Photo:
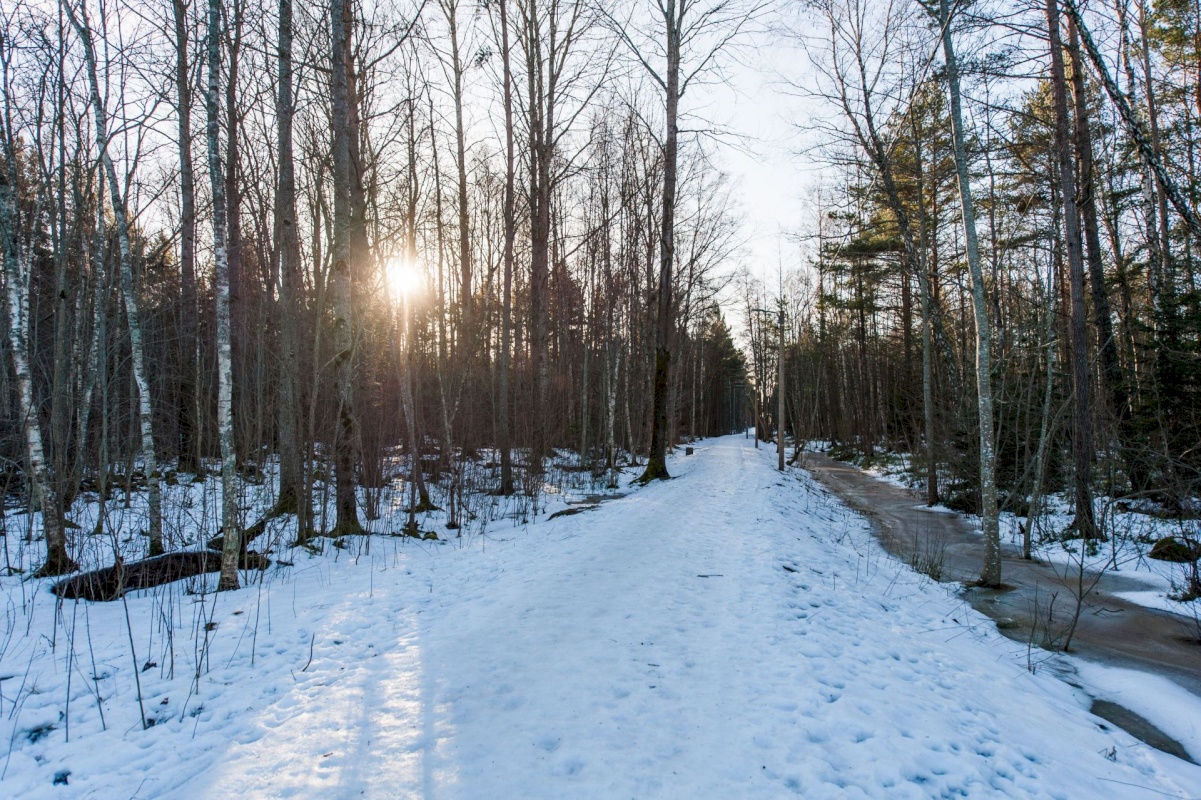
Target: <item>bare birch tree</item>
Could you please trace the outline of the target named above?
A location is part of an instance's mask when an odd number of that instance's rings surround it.
[[[30,359],[30,282],[32,278],[33,247],[29,237],[23,237],[19,198],[21,193],[19,145],[13,121],[12,54],[12,29],[7,18],[0,21],[0,89],[3,93],[3,117],[0,144],[3,148],[4,170],[0,180],[0,244],[3,248],[6,329],[16,385],[19,415],[26,460],[26,479],[30,496],[30,509],[41,511],[42,527],[47,549],[46,558],[36,574],[40,576],[58,575],[77,569],[77,564],[69,557],[64,530],[61,526],[61,499],[57,495],[46,457],[40,421],[34,402]],[[39,188],[31,214],[31,225],[36,225],[43,205],[44,191]]]
[[[109,147],[108,118],[100,86],[95,46],[87,13],[86,2],[82,2],[77,11],[68,2],[64,5],[80,38],[85,60],[94,121],[96,146],[101,164],[108,181],[108,193],[116,226],[120,258],[120,285],[129,333],[134,379],[138,392],[139,423],[141,438],[141,454],[147,485],[149,553],[155,555],[164,552],[160,479],[153,433],[153,413],[143,340],[139,300],[133,276],[133,261],[128,212],[121,182]]]
[[[221,476],[222,494],[221,515],[223,534],[221,569],[218,590],[238,589],[239,584],[237,570],[241,544],[237,498],[237,457],[234,432],[232,389],[232,339],[230,319],[230,271],[227,246],[226,174],[222,162],[220,145],[222,9],[221,0],[209,0],[207,11],[207,37],[206,136],[211,190],[214,258],[214,284],[217,326],[218,391],[217,408],[218,435],[221,453]]]
[[[964,126],[958,61],[956,57],[951,24],[952,19],[948,0],[939,0],[937,20],[940,26],[952,125],[954,159],[960,202],[966,254],[971,280],[971,297],[975,331],[981,522],[984,539],[984,554],[980,586],[997,587],[1001,582],[1001,559],[996,477],[995,435],[993,405],[991,350],[991,322],[976,227],[976,215],[972,192]]]

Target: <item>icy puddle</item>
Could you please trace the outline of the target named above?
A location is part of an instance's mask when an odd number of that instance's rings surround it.
[[[1050,562],[1025,560],[1008,541],[1002,545],[1005,587],[996,591],[971,585],[980,568],[981,544],[979,531],[959,515],[913,503],[912,492],[820,454],[807,454],[808,462],[833,491],[876,519],[876,536],[893,555],[928,571],[951,588],[961,587],[962,595],[975,609],[992,619],[1001,633],[1028,650],[1028,662],[1037,665],[1047,663],[1068,683],[1080,688],[1075,662],[1058,664],[1040,646],[1059,649],[1072,625],[1079,575],[1068,567]],[[1161,674],[1195,695],[1201,691],[1201,654],[1187,620],[1173,614],[1128,601],[1123,595],[1143,584],[1129,573],[1107,572],[1100,576],[1087,571],[1084,579],[1089,587],[1072,640],[1072,651],[1100,664]],[[1158,750],[1196,762],[1201,753],[1190,754],[1185,746],[1138,713],[1109,699],[1096,699],[1091,710]],[[1123,701],[1151,713],[1173,719],[1172,702],[1135,686],[1123,692]],[[1096,694],[1097,686],[1081,689]],[[1185,731],[1192,737],[1195,725]],[[1126,680],[1136,685],[1140,678]]]

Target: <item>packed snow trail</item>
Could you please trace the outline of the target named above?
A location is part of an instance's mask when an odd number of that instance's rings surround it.
[[[419,593],[404,584],[419,573],[399,576],[395,598],[377,575],[374,597],[397,601],[391,620],[352,595],[328,615],[345,635],[371,638],[379,655],[358,664],[326,659],[285,698],[262,710],[261,738],[219,755],[214,767],[182,790],[180,796],[557,798],[927,797],[1186,797],[1201,770],[1149,750],[1122,733],[1104,733],[1067,686],[1000,656],[991,626],[939,588],[881,554],[862,523],[802,477],[782,477],[740,436],[701,445],[696,456],[674,460],[672,482],[656,483],[588,513],[543,523],[494,543],[466,577],[461,558],[433,564]],[[392,629],[388,643],[379,638],[381,622]]]
[[[1088,713],[1090,699],[1047,672],[1027,672],[1024,652],[950,591],[885,555],[865,522],[800,471],[775,472],[772,453],[736,436],[700,442],[694,456],[671,459],[672,481],[653,483],[587,512],[532,524],[493,523],[487,534],[439,544],[390,537],[352,538],[320,555],[286,548],[263,580],[236,592],[193,596],[176,589],[132,594],[125,603],[55,605],[44,583],[4,578],[10,606],[27,614],[0,639],[0,734],[12,744],[0,770],[0,798],[464,798],[919,798],[1148,798],[1196,796],[1201,768],[1155,751]],[[1201,757],[1201,701],[1186,692],[1172,695],[1139,677],[1138,691],[1168,699],[1180,719],[1172,734]],[[138,694],[152,727],[142,730]]]

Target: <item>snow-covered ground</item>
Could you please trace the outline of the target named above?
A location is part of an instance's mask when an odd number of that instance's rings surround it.
[[[1045,671],[1027,672],[1025,654],[946,588],[896,562],[877,546],[866,524],[799,471],[775,473],[773,453],[737,436],[701,442],[695,455],[671,461],[674,480],[645,487],[580,514],[523,525],[494,525],[484,533],[437,544],[383,536],[351,539],[322,553],[279,549],[279,564],[238,593],[186,594],[177,587],[107,604],[56,604],[43,583],[4,577],[7,625],[0,633],[0,734],[11,744],[1,766],[0,796],[29,798],[426,797],[496,798],[1045,797],[1195,797],[1201,769],[1150,748],[1089,714],[1090,698]],[[1148,680],[1138,709],[1201,758],[1201,699]],[[1122,693],[1137,680],[1081,670],[1083,683]],[[138,695],[153,726],[143,730]]]

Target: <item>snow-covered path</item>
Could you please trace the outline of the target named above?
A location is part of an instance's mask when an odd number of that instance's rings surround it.
[[[492,542],[474,557],[422,559],[374,576],[372,589],[344,595],[325,614],[312,667],[281,698],[244,712],[254,720],[241,741],[215,754],[217,764],[179,790],[179,797],[678,797],[682,798],[819,797],[1095,797],[1188,796],[1201,770],[1149,750],[1121,732],[1104,732],[1069,687],[1045,674],[1031,675],[1008,652],[1011,647],[961,603],[883,555],[859,520],[801,476],[782,477],[740,436],[703,443],[695,456],[674,461],[675,480],[647,487],[591,512],[555,520]],[[360,642],[358,657],[329,648],[333,639]]]
[[[385,537],[350,540],[345,550],[283,552],[265,581],[223,594],[139,593],[124,603],[54,606],[44,585],[5,578],[10,605],[28,615],[0,637],[0,736],[12,742],[0,772],[0,798],[144,798],[663,798],[1190,797],[1201,783],[1201,768],[1159,753],[1088,714],[1089,698],[1048,673],[1025,670],[1025,652],[949,591],[886,556],[863,521],[801,472],[776,473],[773,454],[737,436],[700,442],[695,456],[672,459],[673,480],[641,488],[590,511],[522,527],[510,521],[482,536],[440,544]],[[1173,735],[1201,757],[1201,700],[1140,676],[1139,693],[1169,706]],[[142,730],[138,691],[153,727]]]

